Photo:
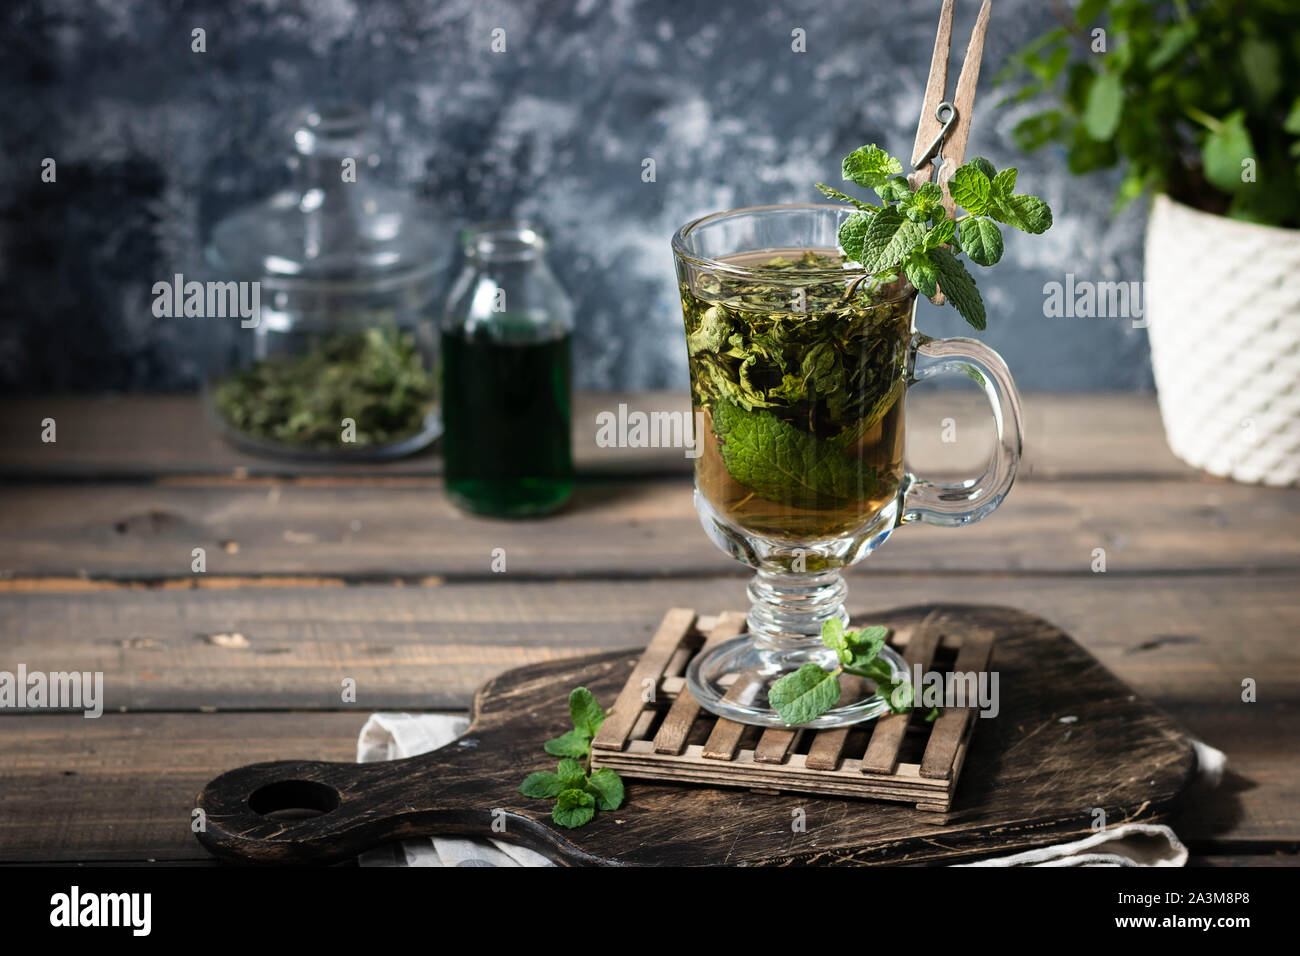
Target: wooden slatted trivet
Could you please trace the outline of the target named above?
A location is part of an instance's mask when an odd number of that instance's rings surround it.
[[[609,767],[628,777],[700,783],[706,785],[865,798],[912,803],[920,810],[948,812],[976,720],[974,700],[969,706],[942,708],[936,721],[925,722],[923,707],[904,715],[890,715],[849,727],[821,730],[754,727],[718,717],[700,708],[685,686],[684,673],[691,658],[704,646],[733,637],[745,628],[745,614],[727,611],[715,618],[701,618],[691,609],[670,609],[623,688],[592,745],[592,767]],[[995,637],[988,629],[964,625],[952,614],[937,609],[914,626],[891,631],[889,643],[902,653],[910,674],[917,663],[924,671],[978,673],[987,669]]]

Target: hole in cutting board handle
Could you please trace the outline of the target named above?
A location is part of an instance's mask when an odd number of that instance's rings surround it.
[[[253,792],[248,799],[249,808],[256,814],[274,820],[289,821],[313,818],[337,809],[341,802],[340,794],[335,788],[318,782],[305,780],[281,780],[264,785]]]

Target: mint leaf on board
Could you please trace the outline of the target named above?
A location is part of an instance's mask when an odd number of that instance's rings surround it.
[[[929,251],[939,271],[939,285],[946,297],[973,328],[983,331],[986,327],[986,315],[984,305],[973,278],[962,263],[950,252],[942,247]]]
[[[596,798],[585,790],[567,789],[559,793],[556,805],[552,813],[552,818],[557,824],[571,829],[580,827],[591,821],[596,811]]]
[[[981,216],[972,216],[959,222],[959,232],[962,251],[973,261],[982,266],[992,266],[1000,260],[1003,252],[1003,242],[1000,230],[991,219]]]
[[[556,772],[539,771],[529,774],[520,787],[520,792],[531,798],[558,800],[552,811],[552,818],[557,824],[570,828],[582,826],[592,819],[597,809],[617,809],[624,800],[624,785],[616,772],[608,767],[591,772],[590,741],[607,717],[592,693],[584,687],[574,688],[569,697],[569,709],[575,728],[560,737],[545,742],[544,749],[549,753],[563,757],[558,764]]]
[[[587,757],[590,751],[590,738],[576,730],[571,730],[557,738],[545,742],[544,747],[547,753],[554,755],[581,759]]]
[[[587,775],[582,765],[572,758],[565,758],[560,761],[556,773],[561,790],[574,789],[583,789],[587,781]]]
[[[520,792],[526,796],[534,798],[556,798],[564,788],[561,784],[560,777],[555,773],[544,771],[538,771],[529,775],[520,787]]]
[[[815,663],[810,662],[773,683],[768,692],[769,703],[787,724],[797,725],[809,722],[832,708],[838,701],[841,692],[837,673],[828,672]]]
[[[746,411],[727,401],[717,401],[712,411],[714,432],[720,438],[719,450],[725,466],[733,479],[769,501],[809,510],[819,510],[837,507],[875,486],[876,479],[873,471],[864,464],[850,461],[841,447],[803,431],[765,411]]]
[[[592,693],[586,687],[577,687],[571,694],[569,700],[570,714],[576,731],[585,734],[589,737],[594,737],[599,730],[605,719],[605,713]]]
[[[844,158],[842,166],[843,178],[865,188],[874,188],[883,184],[892,176],[902,173],[902,162],[888,154],[882,149],[873,144],[858,148]]]
[[[609,768],[601,768],[592,773],[586,783],[586,790],[595,797],[597,808],[606,811],[618,809],[624,798],[624,786],[621,779],[615,771]]]

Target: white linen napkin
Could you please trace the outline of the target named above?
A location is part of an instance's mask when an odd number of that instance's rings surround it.
[[[396,846],[385,846],[363,853],[357,862],[364,866],[554,866],[549,859],[527,848],[496,840],[435,837],[404,841]],[[468,717],[456,715],[389,713],[376,713],[371,715],[358,737],[357,762],[370,762],[403,758],[427,752],[448,744],[463,733],[469,725]]]
[[[991,867],[1039,866],[1046,867],[1087,866],[1107,867],[1124,866],[1181,867],[1187,864],[1189,852],[1170,827],[1158,824],[1130,823],[1106,829],[1085,838],[958,866]],[[1219,786],[1226,768],[1227,757],[1224,753],[1194,738],[1190,738],[1197,755],[1197,781],[1209,787]]]
[[[1131,823],[1104,830],[1079,840],[1035,849],[960,866],[1012,867],[1017,866],[1185,866],[1189,852],[1167,825]],[[436,837],[406,841],[364,852],[358,860],[362,866],[554,866],[553,862],[535,851],[503,841]],[[468,728],[469,718],[460,715],[372,713],[358,738],[357,761],[364,762],[397,759],[424,753],[451,742]],[[1218,786],[1227,763],[1224,753],[1199,741],[1192,740],[1198,760],[1198,779],[1210,786]]]

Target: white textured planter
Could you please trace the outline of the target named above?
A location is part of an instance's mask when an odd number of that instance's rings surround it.
[[[1154,202],[1146,233],[1144,299],[1159,404],[1170,448],[1183,460],[1210,473],[1252,483],[1291,485],[1300,481],[1300,231],[1239,222],[1199,211],[1160,195]]]

